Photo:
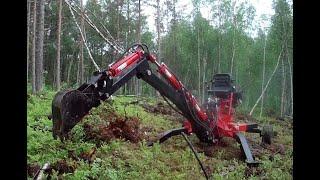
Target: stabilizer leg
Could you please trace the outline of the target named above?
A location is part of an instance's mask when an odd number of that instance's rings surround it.
[[[182,128],[178,128],[169,130],[163,133],[162,134],[160,138],[158,139],[159,143],[162,143],[168,139],[173,136],[182,135],[188,144],[188,145],[194,154],[204,174],[207,180],[209,177],[202,163],[199,158],[197,153],[189,139],[188,139],[186,135],[187,131],[187,129],[183,127]],[[147,146],[153,146],[153,143],[155,142],[148,142]]]
[[[204,174],[207,180],[209,179],[209,177],[206,171],[205,170],[205,169],[202,163],[199,158],[197,153],[189,139],[187,137],[185,133],[183,132],[181,132],[181,134],[184,138],[188,144],[188,145],[194,154]]]
[[[156,141],[159,141],[159,143],[162,143],[167,140],[171,137],[179,135],[181,135],[182,132],[187,133],[187,132],[186,128],[182,127],[183,128],[178,128],[169,130],[161,134],[160,138]],[[154,142],[149,141],[147,144],[147,146],[153,146]]]
[[[255,165],[259,164],[259,162],[255,160],[252,154],[247,141],[245,137],[242,133],[238,132],[239,133],[236,133],[235,137],[238,142],[239,143],[240,143],[242,151],[244,154],[246,158],[246,163],[249,165]]]

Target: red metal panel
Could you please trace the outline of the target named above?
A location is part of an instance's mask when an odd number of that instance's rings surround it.
[[[141,58],[143,54],[144,53],[140,50],[137,50],[137,51],[127,56],[126,56],[112,65],[111,66],[109,69],[109,74],[114,77],[119,75],[122,71],[134,63],[139,61]]]

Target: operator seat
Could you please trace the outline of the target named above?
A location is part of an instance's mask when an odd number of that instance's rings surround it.
[[[219,74],[215,74],[213,77],[212,85],[210,94],[211,94],[220,98],[227,98],[228,96],[231,92],[235,92],[235,88],[234,87],[231,79],[231,75],[227,73],[223,73]]]

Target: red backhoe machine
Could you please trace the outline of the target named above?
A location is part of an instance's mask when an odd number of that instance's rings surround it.
[[[260,134],[263,142],[270,144],[274,133],[271,126],[260,127],[257,123],[241,123],[235,122],[235,107],[241,103],[242,94],[234,85],[230,74],[215,74],[207,87],[207,100],[201,107],[196,99],[186,87],[168,67],[163,63],[159,63],[154,55],[150,54],[148,48],[145,44],[135,44],[127,49],[121,58],[109,65],[106,69],[94,72],[90,80],[74,90],[64,90],[57,93],[52,102],[53,137],[56,139],[58,137],[62,140],[68,137],[68,133],[89,112],[92,107],[96,107],[100,105],[101,101],[105,101],[129,80],[135,76],[149,84],[159,92],[169,104],[173,108],[185,118],[185,120],[181,127],[164,132],[158,140],[159,144],[173,136],[182,135],[195,154],[203,170],[204,169],[190,141],[188,140],[187,135],[195,134],[200,141],[213,145],[218,142],[221,138],[226,137],[235,138],[239,144],[248,165],[254,165],[258,164],[251,152],[250,148],[243,132],[256,133]],[[155,65],[156,73],[149,65]],[[155,142],[149,142],[150,147]],[[204,170],[204,174],[208,177]]]

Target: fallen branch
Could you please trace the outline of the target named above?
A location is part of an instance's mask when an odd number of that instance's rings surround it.
[[[44,171],[48,169],[50,167],[50,163],[45,163],[43,167],[40,169],[39,170],[36,174],[36,177],[35,175],[34,179],[39,180],[43,179],[44,173]]]
[[[253,115],[252,114],[257,105],[260,101],[262,98],[262,97],[264,94],[270,82],[278,67],[280,60],[281,55],[283,50],[283,48],[282,48],[279,55],[277,63],[272,74],[271,75],[271,76],[268,81],[262,92],[260,96],[257,100],[253,107],[252,108],[249,114],[249,115]]]
[[[76,25],[77,26],[80,33],[82,39],[86,48],[90,58],[94,65],[98,72],[99,70],[100,72],[100,68],[99,67],[94,60],[89,48],[86,42],[86,40],[82,31],[79,25],[76,20],[74,13],[72,9],[72,7],[69,2],[68,0],[65,0],[66,4],[67,4],[72,15],[74,21]]]
[[[137,95],[132,95],[126,94],[128,95],[122,95],[120,94],[115,96],[120,97],[137,97]]]

